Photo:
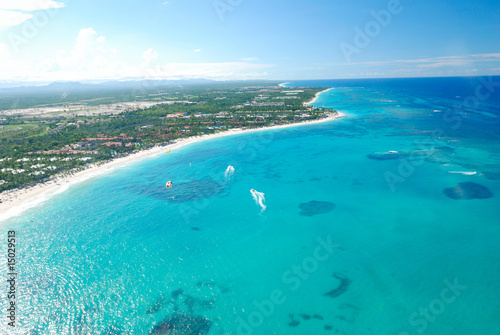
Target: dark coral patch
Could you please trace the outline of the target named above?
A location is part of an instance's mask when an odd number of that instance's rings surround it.
[[[334,277],[340,281],[340,283],[337,288],[334,289],[324,294],[324,295],[329,297],[331,298],[335,298],[341,295],[346,292],[349,286],[352,282],[350,279],[340,274],[334,272],[333,277]]]
[[[190,313],[194,313],[194,310],[196,302],[195,298],[191,296],[187,296],[183,303],[186,307]]]
[[[390,152],[379,153],[369,154],[368,153],[367,158],[375,160],[382,160],[380,161],[389,160],[393,160],[403,158],[406,156],[406,155],[407,154],[394,151],[390,151]]]
[[[200,316],[190,316],[183,314],[178,314],[168,318],[154,327],[150,334],[153,335],[204,335],[209,333],[212,324],[210,320],[207,319]]]
[[[483,174],[487,179],[492,180],[500,180],[500,172],[484,171]]]
[[[184,290],[182,289],[178,289],[172,292],[172,298],[173,300],[177,300],[179,296],[181,296],[184,292]]]
[[[184,183],[178,183],[174,182],[173,188],[168,189],[163,185],[148,186],[146,185],[135,187],[132,191],[135,193],[140,193],[145,196],[176,203],[180,203],[199,200],[216,196],[224,192],[224,185],[214,180],[198,180]]]
[[[216,282],[210,281],[212,282],[206,282],[199,281],[196,285],[200,287],[212,287],[216,286]]]
[[[166,200],[179,203],[198,200],[215,196],[219,194],[224,190],[224,186],[215,181],[211,180],[203,180],[201,181],[194,181],[187,183],[181,183],[177,184],[171,189],[165,192],[168,196]]]
[[[404,152],[397,151],[379,152],[367,155],[367,158],[381,161],[401,159],[418,160],[423,159],[420,157],[429,157],[437,155],[440,156],[452,154],[455,151],[452,147],[442,146],[428,149],[418,149],[410,151],[402,151]]]
[[[484,199],[493,197],[493,193],[486,187],[482,185],[472,182],[464,182],[458,184],[458,186],[451,188],[447,188],[443,190],[443,193],[450,198],[457,200]]]
[[[300,322],[294,319],[294,315],[293,314],[289,314],[289,316],[291,319],[292,320],[288,323],[289,327],[297,327],[300,323]]]
[[[298,206],[301,210],[299,214],[305,216],[312,216],[320,214],[324,214],[329,212],[335,209],[336,205],[334,203],[323,201],[314,201],[314,200],[306,203],[302,203]]]
[[[148,314],[152,314],[157,312],[162,309],[166,302],[165,296],[164,298],[162,294],[153,304],[153,305],[146,310],[147,315]]]
[[[447,146],[439,146],[441,147],[436,147],[434,150],[441,153],[450,153],[450,154],[455,152],[456,151],[452,148]]]
[[[225,285],[220,285],[219,288],[221,292],[222,293],[226,293],[230,292],[230,289]]]
[[[216,301],[215,299],[210,299],[212,300],[199,300],[198,303],[200,306],[201,307],[208,310],[213,309]]]

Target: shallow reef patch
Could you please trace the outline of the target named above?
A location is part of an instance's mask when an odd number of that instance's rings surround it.
[[[380,161],[389,160],[393,160],[402,158],[406,157],[406,154],[398,152],[387,152],[383,153],[379,153],[369,154],[368,153],[367,158],[374,160],[382,160]]]
[[[500,172],[492,171],[484,171],[482,172],[485,177],[486,178],[490,180],[500,180]]]
[[[199,316],[191,316],[183,314],[178,314],[171,316],[154,327],[150,334],[151,335],[203,335],[207,334],[210,330],[212,325],[211,321],[203,317]]]
[[[472,182],[463,182],[454,187],[450,188],[445,188],[443,191],[444,194],[450,198],[456,200],[486,199],[493,197],[493,193],[486,187],[482,185]]]
[[[454,153],[454,149],[450,147],[444,146],[432,148],[426,149],[419,149],[408,151],[393,151],[372,153],[367,155],[367,158],[380,161],[402,159],[415,160],[419,160],[423,157],[430,159],[438,157],[446,156]]]
[[[340,283],[337,288],[334,289],[324,294],[324,295],[329,297],[331,298],[335,298],[341,295],[346,292],[349,286],[352,282],[351,280],[343,275],[338,273],[333,273],[333,277],[340,281]]]
[[[220,194],[225,190],[223,184],[213,180],[197,180],[184,183],[174,183],[172,188],[168,189],[163,185],[147,186],[146,185],[134,188],[133,192],[157,199],[169,201],[169,202],[180,203],[213,197]]]
[[[317,201],[313,200],[306,203],[302,203],[298,206],[301,210],[299,214],[303,216],[312,216],[320,214],[324,214],[330,212],[335,209],[336,205],[335,204],[331,202],[321,201]]]
[[[199,181],[192,181],[187,183],[183,183],[175,184],[171,190],[169,190],[173,192],[167,192],[168,195],[167,200],[171,202],[182,203],[182,202],[195,201],[200,199],[209,198],[217,195],[221,193],[224,189],[224,185],[212,180],[201,180]]]
[[[300,322],[294,319],[294,314],[289,314],[289,316],[291,320],[288,324],[290,328],[291,327],[297,327],[300,323]]]

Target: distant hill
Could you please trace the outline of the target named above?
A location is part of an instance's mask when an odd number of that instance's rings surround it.
[[[98,83],[85,83],[70,81],[61,81],[40,84],[34,82],[20,83],[0,83],[0,93],[5,92],[46,92],[53,91],[63,92],[68,91],[72,92],[79,91],[85,91],[100,90],[104,89],[108,90],[123,89],[128,89],[132,90],[141,89],[182,86],[203,85],[214,83],[216,83],[216,81],[204,79],[194,79],[190,80],[135,80],[113,81],[109,81]]]

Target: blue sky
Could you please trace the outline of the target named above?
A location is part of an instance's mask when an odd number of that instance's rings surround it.
[[[148,1],[0,0],[0,81],[98,80],[132,78],[176,79],[181,78],[204,78],[220,80],[239,79],[274,79],[278,80],[389,77],[442,76],[500,74],[500,5],[498,0],[475,1],[471,0],[309,0],[178,0]]]

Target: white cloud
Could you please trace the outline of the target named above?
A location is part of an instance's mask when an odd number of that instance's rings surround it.
[[[8,46],[0,43],[0,77],[4,81],[57,81],[61,80],[74,81],[86,81],[130,78],[145,79],[175,79],[204,78],[218,80],[249,79],[263,78],[267,76],[266,69],[274,65],[244,62],[198,63],[160,63],[158,53],[153,49],[149,49],[143,52],[140,64],[128,64],[121,60],[118,51],[109,46],[105,37],[99,35],[93,28],[86,28],[80,30],[72,48],[58,51],[50,58],[40,62],[29,62],[16,59],[11,56]]]
[[[11,51],[7,44],[0,43],[0,77],[4,82],[10,79],[25,75],[31,65],[29,63],[18,59],[12,58]]]
[[[158,56],[157,52],[151,48],[147,50],[142,54],[143,61],[140,66],[140,68],[145,74],[146,75],[154,69]]]
[[[249,62],[258,61],[259,59],[255,57],[249,57],[245,58],[241,58],[241,60],[245,62]]]
[[[406,59],[397,59],[377,61],[358,62],[348,63],[327,63],[334,76],[338,77],[347,78],[382,77],[424,77],[447,76],[489,75],[499,75],[500,57],[500,53],[484,53],[482,54],[466,54],[424,58]]]
[[[55,9],[65,7],[65,4],[63,3],[51,0],[0,0],[0,26],[6,27],[13,26],[21,24],[27,20],[33,18],[34,15],[31,13],[26,13],[23,11],[37,11],[42,10]]]
[[[57,52],[55,62],[60,68],[71,70],[81,69],[82,70],[87,70],[110,66],[110,62],[113,58],[115,51],[105,45],[106,38],[102,36],[98,36],[95,30],[91,28],[86,28],[80,30],[76,39],[76,43],[70,52],[62,50]]]
[[[147,50],[143,53],[143,59],[148,62],[150,62],[155,61],[158,57],[158,53],[151,48]]]
[[[223,62],[219,63],[170,63],[160,67],[156,75],[157,77],[177,79],[184,78],[207,78],[217,80],[244,79],[254,79],[266,77],[268,74],[263,70],[274,66],[267,64],[252,64],[244,62]]]
[[[76,40],[78,44],[88,43],[91,39],[92,41],[93,37],[97,35],[97,34],[93,28],[85,28],[80,30]]]
[[[5,10],[0,9],[0,26],[13,26],[18,25],[29,19],[30,19],[34,16],[31,14],[17,12]]]
[[[485,54],[477,54],[473,56],[476,56],[478,58],[499,58],[500,60],[500,53],[489,53]]]
[[[66,7],[64,3],[51,0],[0,0],[0,9],[15,10],[33,11],[38,10],[58,8]]]
[[[4,43],[0,43],[0,60],[2,60],[9,59],[11,54],[9,47],[5,44]]]
[[[201,49],[197,49],[195,50],[193,51],[197,53],[201,52]]]
[[[98,35],[94,29],[90,28],[80,29],[74,45],[70,50],[60,50],[55,53],[55,56],[37,64],[32,64],[31,69],[28,75],[30,80],[36,81],[39,80],[49,81],[62,80],[85,80],[115,78],[117,73],[128,70],[127,66],[116,58],[117,51],[106,44],[106,37]]]
[[[418,64],[420,65],[416,65],[421,68],[436,68],[452,66],[465,66],[473,63],[471,62],[473,61],[465,60],[445,60],[447,61],[442,61],[432,62],[424,64]]]
[[[165,6],[171,5],[175,0],[169,0],[167,1],[166,1],[162,4]]]
[[[500,53],[489,53],[485,54],[477,54],[454,56],[446,56],[430,58],[425,58],[401,60],[380,61],[366,62],[351,63],[335,64],[339,65],[351,66],[355,65],[363,65],[372,66],[394,64],[413,64],[418,67],[427,68],[435,68],[451,66],[466,66],[474,63],[487,62],[496,62],[500,61]]]

